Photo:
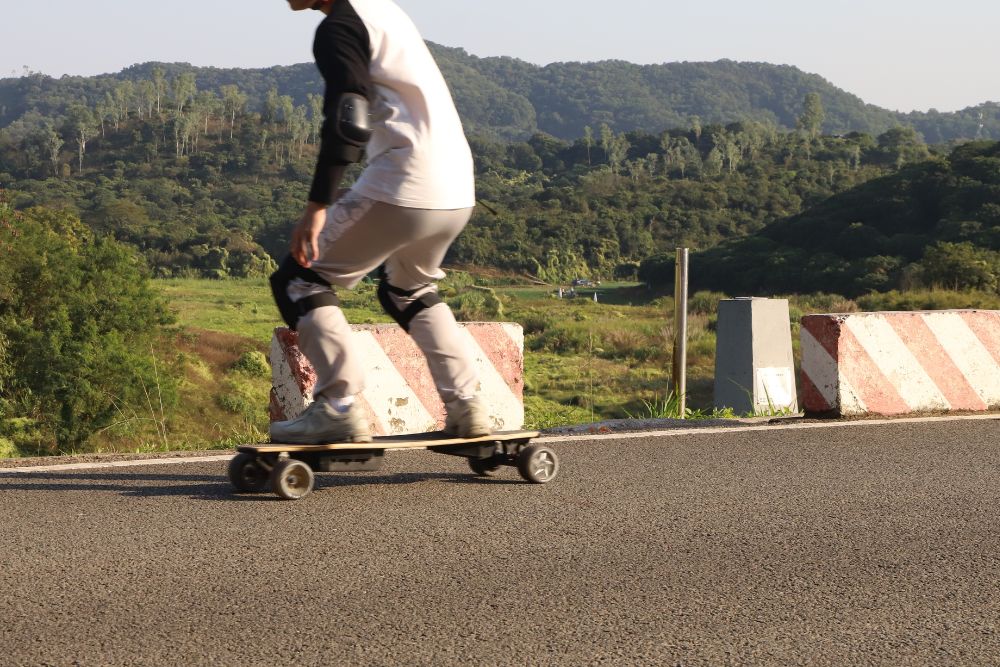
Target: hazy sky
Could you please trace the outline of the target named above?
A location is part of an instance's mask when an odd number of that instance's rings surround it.
[[[995,0],[847,0],[820,2],[805,0],[717,0],[713,2],[660,2],[656,0],[504,0],[396,0],[410,13],[427,39],[481,56],[509,55],[535,63],[618,59],[641,63],[729,59],[789,64],[821,76],[868,102],[892,109],[949,111],[1000,98],[1000,3]],[[5,3],[0,26],[0,77],[21,73],[24,67],[51,75],[112,73],[132,64],[154,60],[231,67],[260,67],[309,61],[312,31],[321,16],[313,12],[291,13],[284,0],[170,0],[134,3],[121,0],[31,0]]]

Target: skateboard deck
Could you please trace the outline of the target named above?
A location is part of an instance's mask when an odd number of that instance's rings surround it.
[[[424,433],[383,436],[374,436],[371,443],[334,443],[314,445],[272,443],[238,446],[237,451],[251,454],[327,452],[365,450],[411,449],[521,440],[527,441],[538,437],[540,433],[536,431],[503,431],[476,438],[460,438],[437,431]]]
[[[282,443],[269,443],[239,446],[229,466],[229,478],[237,492],[254,493],[271,490],[283,499],[296,500],[309,494],[314,488],[314,472],[368,472],[380,469],[387,450],[425,449],[437,453],[466,458],[473,473],[482,476],[491,476],[504,466],[516,467],[524,480],[538,484],[547,483],[557,476],[560,461],[552,449],[539,443],[528,444],[541,434],[536,431],[503,431],[476,438],[460,438],[439,432],[374,437],[371,443],[333,443],[314,445]]]

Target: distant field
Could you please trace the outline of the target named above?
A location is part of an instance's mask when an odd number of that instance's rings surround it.
[[[261,278],[216,280],[194,279],[163,279],[153,281],[169,299],[180,325],[233,334],[269,344],[275,327],[284,326],[273,300],[267,280]],[[346,315],[355,323],[368,323],[390,321],[381,311],[368,306],[374,304],[373,287],[362,285],[354,292],[340,292]]]
[[[194,328],[227,333],[262,341],[269,341],[274,328],[282,324],[272,299],[266,279],[222,280],[182,279],[155,280],[157,285],[169,299],[180,324]]]

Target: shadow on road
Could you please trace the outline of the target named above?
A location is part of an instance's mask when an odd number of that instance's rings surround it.
[[[215,501],[270,501],[279,499],[270,493],[246,494],[235,492],[225,475],[202,475],[96,472],[81,471],[61,473],[0,473],[0,490],[51,492],[79,491],[83,492],[104,491],[116,492],[126,497],[139,498],[183,496],[198,500]],[[492,485],[523,484],[521,480],[481,477],[458,473],[406,473],[384,474],[360,473],[321,473],[316,476],[315,492],[352,487],[417,484],[423,482],[438,481],[460,484]],[[141,484],[152,481],[156,484]]]

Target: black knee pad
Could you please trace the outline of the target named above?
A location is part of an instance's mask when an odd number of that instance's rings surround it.
[[[289,255],[282,263],[278,270],[271,275],[269,280],[273,297],[283,319],[292,330],[296,330],[298,321],[310,311],[323,306],[339,306],[339,300],[333,290],[331,284],[317,273],[300,265]],[[287,290],[290,283],[297,278],[310,283],[322,285],[330,288],[328,292],[324,292],[306,297],[297,301],[293,301],[288,294]]]
[[[404,309],[398,308],[393,300],[392,295],[410,299],[414,294],[428,286],[425,285],[413,290],[403,290],[389,284],[387,278],[383,275],[380,280],[377,293],[379,301],[386,313],[390,315],[405,331],[409,332],[411,322],[420,312],[444,302],[435,291],[430,291],[420,297]]]

